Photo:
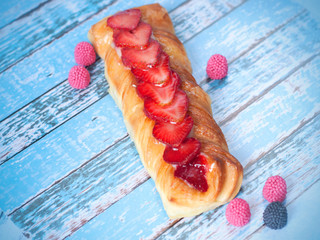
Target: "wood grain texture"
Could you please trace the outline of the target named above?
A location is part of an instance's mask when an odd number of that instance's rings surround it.
[[[94,105],[95,107],[86,110],[58,128],[39,141],[38,141],[13,158],[8,162],[0,166],[0,176],[1,180],[0,191],[0,206],[5,212],[10,212],[21,205],[26,201],[47,189],[58,180],[62,178],[88,161],[93,158],[126,135],[126,130],[120,110],[116,108],[113,100],[110,97],[102,99]]]
[[[303,13],[273,34],[252,50],[233,62],[229,71],[228,76],[224,81],[211,81],[202,84],[202,87],[211,95],[215,95],[212,99],[213,112],[217,117],[218,122],[223,123],[234,117],[242,110],[279,83],[315,56],[320,53],[320,24],[313,20],[308,13]],[[227,95],[232,95],[232,98],[226,98]]]
[[[69,71],[75,64],[73,54],[76,43],[87,40],[87,33],[89,28],[96,22],[106,16],[122,8],[121,2],[103,11],[88,21],[79,26],[69,33],[30,57],[25,59],[12,68],[1,74],[0,79],[4,84],[0,86],[0,102],[2,117],[11,115],[0,122],[0,135],[3,139],[0,146],[0,164],[6,161],[69,119],[101,98],[107,95],[108,86],[103,76],[104,67],[101,61],[97,61],[94,65],[89,68],[91,76],[91,83],[88,89],[84,91],[75,90],[70,87],[66,79]],[[173,4],[167,1],[161,3],[169,10],[173,9],[181,2],[177,1]],[[58,51],[64,53],[64,57],[52,59],[53,54]],[[30,68],[30,65],[34,65],[38,68]],[[64,58],[69,60],[64,64]],[[34,94],[27,94],[32,91]],[[11,111],[16,111],[13,115]],[[27,121],[28,126],[24,126]],[[42,57],[43,61],[39,62]],[[37,77],[37,81],[33,80]]]
[[[205,0],[207,1],[190,1],[184,4],[171,13],[170,12],[170,16],[174,25],[177,37],[183,42],[185,42],[192,37],[193,37],[207,27],[211,25],[216,21],[241,4],[241,1],[231,7],[228,1],[211,1]]]
[[[1,1],[0,4],[0,16],[1,14],[0,23],[0,28],[2,28],[8,24],[9,24],[17,19],[29,14],[33,11],[40,7],[47,2],[49,1],[47,0],[20,0],[22,1],[16,0],[13,0],[9,1]]]
[[[92,1],[86,0],[79,2],[74,2],[58,0],[49,2],[30,14],[23,17],[6,26],[0,30],[1,41],[0,46],[0,72],[2,72],[18,61],[29,55],[33,52],[49,43],[55,39],[60,37],[68,31],[80,24],[94,14],[113,3],[111,0],[103,1]]]
[[[24,207],[17,210],[10,217],[16,224],[29,232],[36,239],[50,239],[63,238],[75,231],[89,220],[102,212],[112,204],[136,187],[137,183],[142,182],[149,178],[141,163],[133,142],[128,138],[120,141],[121,144],[114,146],[94,159],[68,175]]]
[[[297,4],[287,1],[280,1],[272,0],[270,1],[250,1],[246,2],[238,8],[222,18],[222,19],[206,29],[206,31],[202,32],[195,38],[191,39],[185,43],[188,55],[192,60],[193,74],[196,80],[200,83],[208,78],[205,69],[210,56],[216,53],[220,53],[226,57],[229,63],[231,63],[267,38],[276,31],[305,10]]]

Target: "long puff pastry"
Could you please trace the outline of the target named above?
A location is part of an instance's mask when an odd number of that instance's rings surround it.
[[[144,166],[154,181],[163,202],[165,210],[170,218],[176,218],[193,216],[215,208],[233,199],[240,189],[243,173],[243,169],[240,163],[229,153],[227,143],[221,130],[212,117],[211,100],[204,90],[197,84],[191,73],[192,69],[183,45],[176,36],[171,20],[166,10],[157,3],[136,8],[141,10],[141,20],[151,25],[154,38],[161,44],[162,50],[170,56],[170,68],[177,72],[181,79],[181,89],[185,91],[189,99],[189,108],[188,113],[192,118],[194,123],[193,128],[189,136],[196,138],[201,142],[201,151],[206,157],[208,161],[208,169],[206,176],[209,188],[206,192],[202,192],[192,187],[182,180],[174,176],[174,167],[163,160],[165,146],[152,136],[152,132],[155,122],[147,117],[144,112],[144,102],[138,95],[135,88],[135,78],[130,69],[124,66],[113,43],[113,30],[107,26],[107,17],[103,19],[91,27],[88,36],[98,54],[105,62],[105,76],[108,81],[110,93],[122,112],[127,129],[137,149]]]

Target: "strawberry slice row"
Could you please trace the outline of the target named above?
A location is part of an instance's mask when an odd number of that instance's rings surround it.
[[[181,80],[180,79],[177,73],[176,73],[172,71],[171,76],[171,77],[166,83],[166,84],[159,85],[153,84],[147,81],[139,81],[137,87],[137,91],[139,96],[144,99],[152,99],[156,104],[161,105],[165,105],[170,104],[175,96],[175,93],[180,85]]]
[[[151,26],[141,20],[141,13],[139,9],[131,9],[120,12],[108,18],[107,25],[113,29],[113,40],[116,47],[120,48],[122,62],[126,67],[130,68],[138,83],[136,89],[138,94],[144,101],[144,111],[147,117],[155,121],[153,132],[153,136],[158,140],[166,145],[163,157],[165,162],[175,165],[175,177],[180,178],[199,191],[204,192],[209,188],[205,177],[207,168],[206,159],[204,155],[200,153],[201,145],[197,139],[188,137],[193,127],[193,119],[187,114],[189,102],[188,98],[185,92],[179,88],[181,81],[179,75],[170,69],[170,58],[161,48],[159,42],[151,38],[152,32]]]

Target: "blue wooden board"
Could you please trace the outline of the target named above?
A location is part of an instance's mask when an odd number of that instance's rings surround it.
[[[103,75],[104,67],[100,59],[88,69],[91,75],[91,83],[86,90],[72,90],[67,81],[68,72],[75,64],[73,56],[74,46],[81,41],[87,41],[87,33],[91,25],[108,15],[120,10],[149,3],[155,1],[69,1],[53,0],[49,1],[19,1],[1,2],[0,40],[0,209],[0,239],[18,239],[23,238],[44,239],[166,239],[290,239],[318,239],[319,233],[318,222],[309,220],[316,217],[320,210],[317,202],[319,198],[320,154],[319,142],[320,134],[320,24],[315,1],[263,0],[232,0],[176,1],[164,0],[159,2],[168,10],[178,36],[184,44],[191,62],[196,80],[211,97],[214,117],[224,132],[231,152],[244,165],[244,178],[241,190],[238,196],[247,200],[251,208],[251,222],[243,228],[232,227],[224,217],[226,205],[192,218],[171,220],[167,217],[153,182],[142,165],[133,143],[127,133],[121,113],[108,93],[108,85]],[[288,194],[285,201],[289,214],[288,225],[280,231],[272,231],[262,223],[262,213],[267,204],[260,193],[267,177],[276,174],[282,175],[288,183]],[[213,53],[219,53],[227,57],[229,64],[228,76],[220,81],[209,81],[205,71],[206,63]]]

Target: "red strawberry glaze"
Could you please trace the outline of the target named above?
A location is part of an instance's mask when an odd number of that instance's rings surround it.
[[[131,30],[135,29],[140,21],[141,15],[141,11],[138,9],[131,9],[127,10],[119,12],[108,18],[107,23],[108,26],[114,29],[122,29]]]
[[[178,147],[174,148],[172,147],[167,145],[163,156],[164,161],[165,161],[171,164],[183,165],[189,162],[195,158],[200,152],[201,145],[199,141],[197,139],[193,138],[186,138]]]
[[[136,68],[132,69],[132,72],[138,80],[147,82],[151,83],[155,85],[161,85],[165,84],[170,80],[171,76],[171,72],[169,64],[169,57],[166,53],[162,52],[161,53],[159,59],[159,61],[157,65],[151,68],[145,69]]]
[[[122,61],[124,65],[130,68],[139,68],[147,70],[148,68],[152,68],[153,67],[158,63],[161,50],[160,45],[157,41],[150,39],[149,45],[145,49],[141,50],[133,48],[123,48],[121,49],[122,57]]]
[[[134,29],[130,31],[128,30],[119,30],[115,31],[114,38],[114,42],[117,47],[128,47],[141,49],[145,49],[148,46],[150,35],[151,37],[152,29],[150,25],[143,22],[140,22],[138,26]]]
[[[178,147],[188,135],[190,132],[193,126],[193,122],[192,117],[188,116],[181,121],[181,122],[174,124],[168,122],[160,121],[156,121],[156,122],[153,129],[153,136],[158,140],[164,143],[173,147]]]
[[[162,105],[166,105],[171,103],[180,84],[180,79],[178,75],[174,72],[172,72],[172,76],[168,82],[164,85],[158,86],[148,82],[142,81],[138,82],[137,88],[137,92],[140,97],[144,99],[150,98],[151,99],[157,104]]]
[[[188,108],[188,98],[185,92],[181,90],[177,90],[175,94],[174,98],[171,103],[163,106],[162,105],[158,105],[156,102],[151,99],[147,99],[144,101],[145,113],[149,118],[153,120],[169,122],[174,123],[178,123],[182,121],[186,115]]]
[[[202,192],[206,192],[208,189],[208,185],[205,174],[206,174],[207,170],[207,161],[206,157],[200,154],[192,161],[184,165],[182,165],[177,167],[174,173],[175,176],[185,181],[198,190]]]
[[[108,19],[107,23],[113,30],[113,37],[117,52],[121,58],[124,65],[130,69],[137,79],[137,93],[144,101],[144,110],[147,117],[155,121],[153,132],[153,136],[162,143],[166,144],[166,148],[164,152],[163,159],[168,163],[176,166],[174,174],[176,178],[180,178],[192,187],[202,192],[208,191],[208,185],[206,177],[207,167],[207,160],[205,156],[200,153],[201,145],[197,139],[193,138],[187,138],[193,126],[193,119],[187,115],[189,101],[185,92],[179,88],[181,80],[178,74],[170,69],[169,56],[161,50],[161,46],[156,40],[152,38],[152,31],[149,32],[150,25],[141,21],[141,11],[136,9],[131,9],[116,14]]]

